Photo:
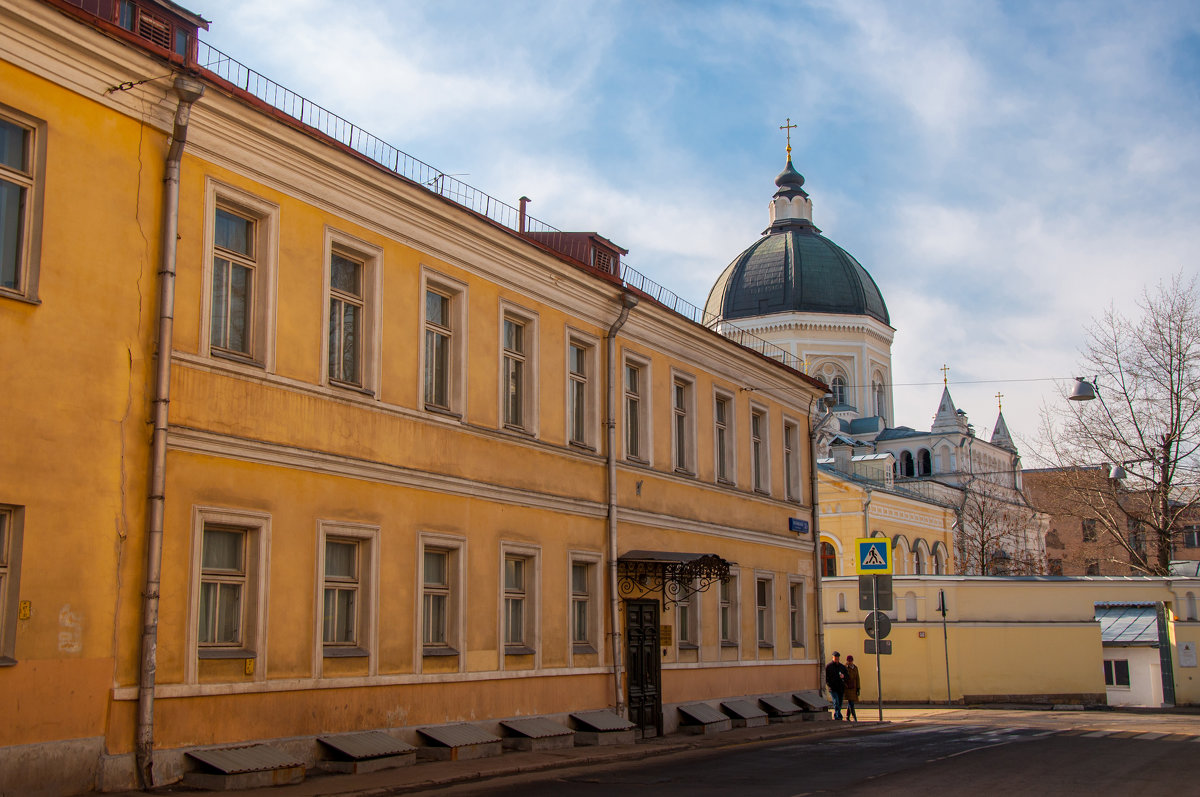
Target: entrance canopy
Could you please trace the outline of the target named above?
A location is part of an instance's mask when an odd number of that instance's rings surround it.
[[[704,554],[662,551],[635,550],[628,552],[618,558],[618,590],[623,597],[640,596],[655,592],[661,592],[664,609],[681,602],[685,602],[694,594],[705,591],[714,583],[728,581],[731,563],[716,554]]]

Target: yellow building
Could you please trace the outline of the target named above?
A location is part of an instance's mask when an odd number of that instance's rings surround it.
[[[9,399],[0,492],[0,792],[105,790],[178,780],[192,748],[285,737],[292,753],[314,761],[317,734],[379,729],[413,742],[418,727],[464,720],[494,728],[500,719],[609,707],[627,715],[646,735],[674,729],[679,703],[816,688],[819,682],[813,540],[789,528],[814,523],[809,416],[825,386],[658,303],[644,283],[631,288],[619,248],[598,235],[561,233],[412,159],[196,42],[203,20],[164,0],[112,3],[0,0],[0,189],[3,193],[0,365]]]

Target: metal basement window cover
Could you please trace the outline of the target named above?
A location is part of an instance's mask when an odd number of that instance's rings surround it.
[[[728,713],[735,717],[742,719],[753,719],[767,716],[766,712],[746,700],[730,700],[722,702],[722,708]]]
[[[186,752],[188,756],[224,774],[236,774],[302,766],[305,762],[276,748],[263,744],[227,748],[199,750]]]
[[[499,738],[468,723],[452,723],[444,725],[419,728],[418,732],[424,736],[441,745],[452,748],[470,745],[491,743],[503,741]]]
[[[545,738],[572,735],[573,731],[558,723],[543,717],[531,717],[501,721],[501,725],[523,736],[530,738]]]
[[[804,691],[793,694],[793,699],[803,707],[806,711],[821,711],[830,708],[832,704],[828,699],[822,696],[816,691]]]
[[[597,710],[585,712],[572,713],[570,716],[589,730],[598,732],[619,731],[634,729],[634,724],[622,718],[610,710]]]
[[[708,724],[728,721],[729,717],[707,704],[703,703],[696,703],[694,704],[683,705],[678,707],[679,712],[695,723],[700,724]]]
[[[786,716],[797,713],[801,708],[787,696],[768,696],[759,699],[760,704],[764,706],[769,714],[779,716]]]
[[[350,759],[357,760],[371,759],[404,754],[414,751],[416,748],[381,731],[368,731],[317,737],[319,741]]]

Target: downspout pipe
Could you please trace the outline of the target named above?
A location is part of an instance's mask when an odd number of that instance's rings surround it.
[[[136,762],[142,787],[154,788],[153,756],[154,748],[154,695],[157,660],[157,643],[165,500],[166,456],[178,223],[180,170],[192,105],[203,95],[205,88],[200,82],[177,75],[173,88],[179,99],[164,174],[162,239],[158,274],[159,290],[157,353],[152,412],[153,432],[148,490],[147,527],[147,564],[143,603],[143,625],[136,733]]]
[[[608,583],[609,593],[610,632],[615,713],[624,718],[627,712],[622,688],[623,668],[620,627],[620,611],[618,589],[618,549],[616,437],[616,380],[617,376],[615,339],[618,332],[626,322],[630,311],[638,304],[638,296],[624,292],[621,297],[622,304],[619,316],[609,328],[606,338],[607,380],[606,413],[604,424],[606,429],[607,500]]]
[[[822,585],[820,528],[819,519],[819,493],[817,455],[818,436],[821,430],[833,416],[831,411],[827,408],[823,417],[814,423],[813,418],[814,402],[810,400],[808,417],[810,429],[810,485],[812,512],[812,525],[815,609],[817,620],[817,651],[819,664],[818,677],[818,693],[824,696],[826,687],[822,669],[825,663],[825,644]],[[817,407],[825,406],[824,400]]]

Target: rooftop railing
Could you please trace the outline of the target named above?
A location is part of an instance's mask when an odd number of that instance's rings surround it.
[[[518,208],[483,192],[406,153],[356,125],[253,70],[203,41],[197,41],[196,54],[197,66],[281,112],[392,172],[422,186],[430,191],[518,233],[563,234],[560,230],[527,214],[523,218]],[[736,343],[780,362],[798,371],[805,371],[804,363],[791,353],[733,324],[710,314],[632,268],[622,260],[619,277],[625,285],[646,295],[665,308],[717,332]]]

